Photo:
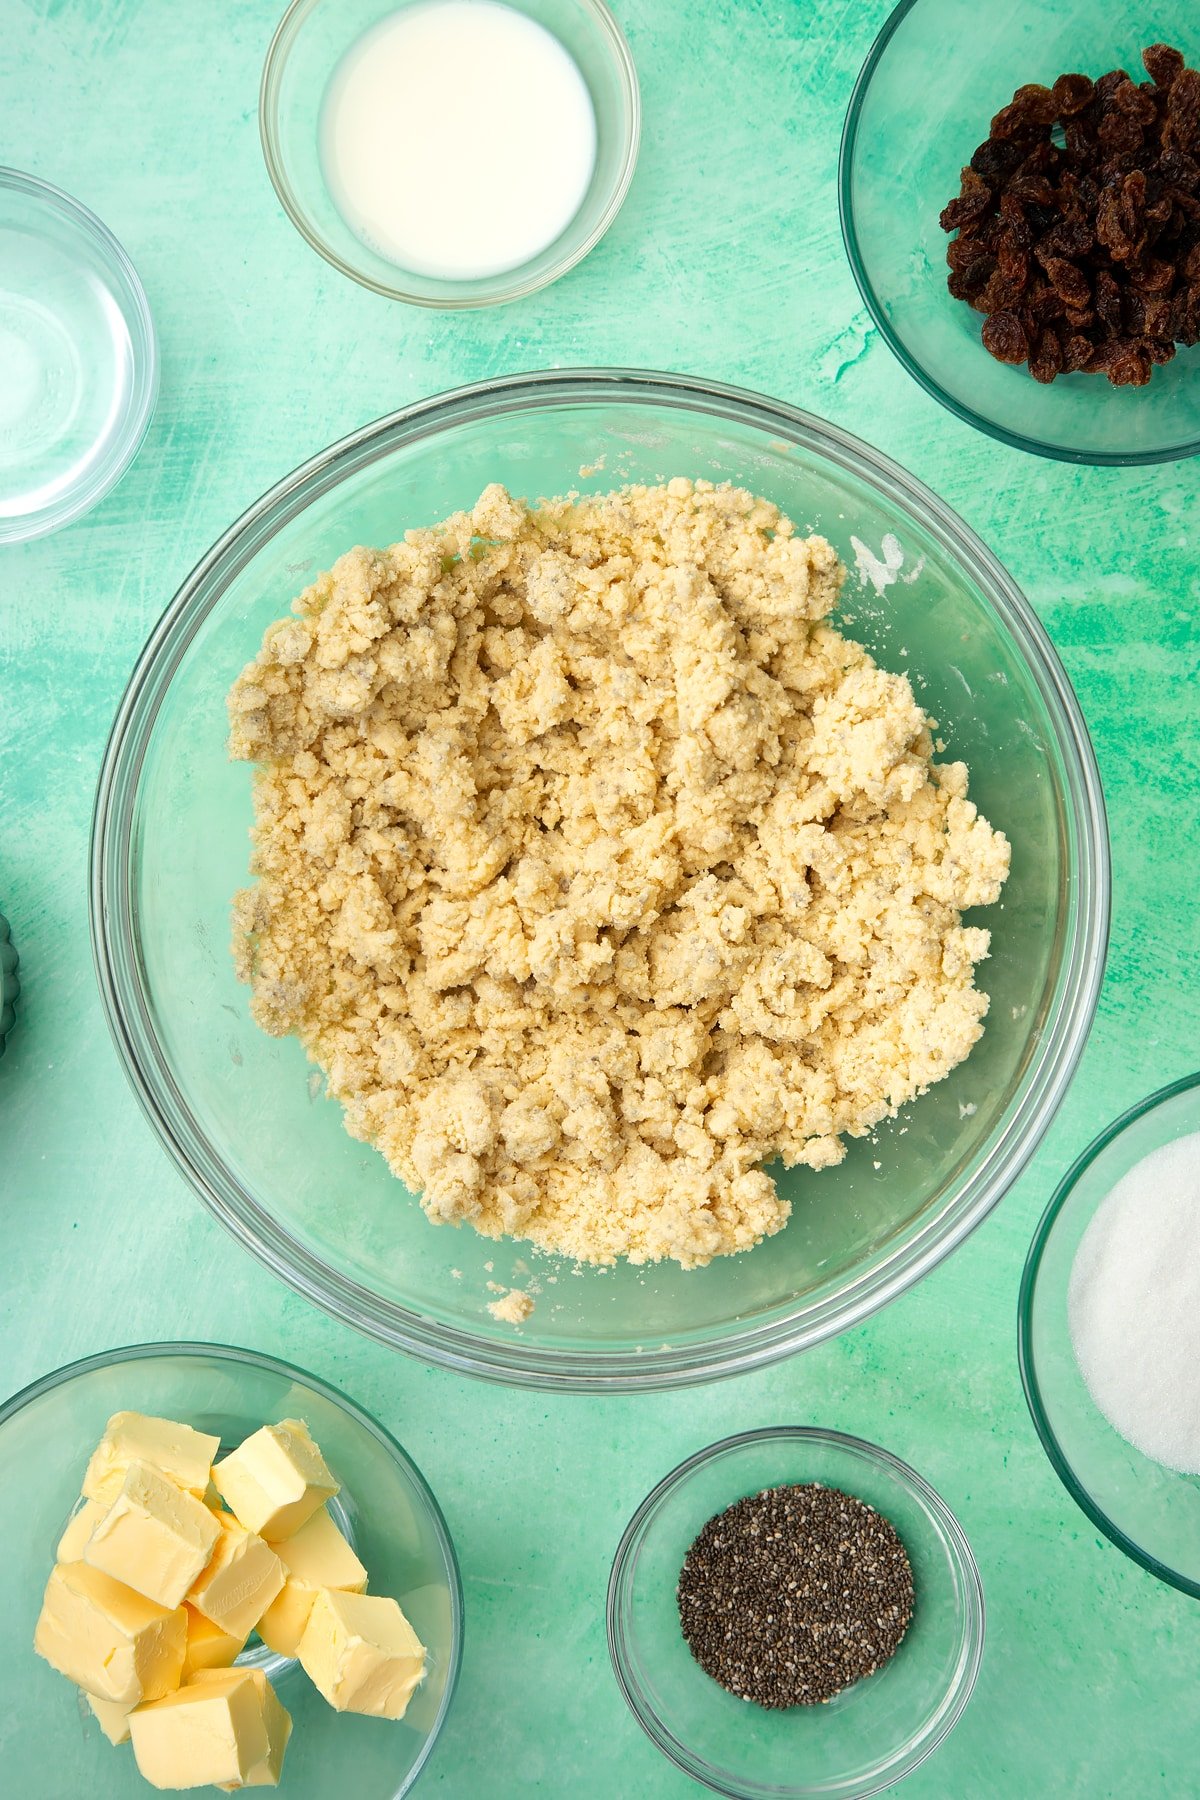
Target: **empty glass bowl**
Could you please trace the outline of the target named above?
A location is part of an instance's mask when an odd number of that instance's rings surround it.
[[[1077,1504],[1115,1545],[1161,1580],[1200,1598],[1200,1477],[1175,1472],[1147,1458],[1112,1427],[1092,1399],[1076,1361],[1069,1328],[1068,1297],[1071,1272],[1080,1241],[1097,1210],[1124,1175],[1145,1156],[1180,1137],[1200,1131],[1200,1073],[1159,1090],[1117,1119],[1088,1146],[1061,1182],[1037,1228],[1025,1267],[1019,1301],[1019,1357],[1025,1392],[1035,1426],[1054,1469]]]
[[[1200,348],[1178,351],[1174,361],[1155,369],[1148,387],[1113,389],[1105,376],[1073,374],[1042,387],[1023,366],[1000,365],[981,346],[982,315],[948,294],[947,237],[938,224],[939,212],[959,191],[960,170],[988,134],[991,118],[1025,82],[1051,83],[1063,72],[1079,70],[1094,77],[1118,66],[1145,80],[1139,52],[1156,39],[1177,45],[1193,67],[1200,58],[1200,17],[1192,0],[1168,0],[1152,9],[1134,0],[1014,0],[992,7],[970,0],[903,0],[884,25],[861,71],[849,107],[841,149],[839,196],[844,241],[860,292],[879,330],[910,374],[960,418],[1011,445],[1052,457],[1097,465],[1150,463],[1192,455],[1200,446]]]
[[[73,1509],[88,1458],[112,1413],[127,1409],[180,1420],[219,1437],[227,1450],[264,1424],[295,1416],[305,1419],[342,1488],[334,1507],[369,1572],[371,1591],[396,1597],[429,1651],[428,1673],[401,1721],[393,1723],[333,1711],[295,1661],[271,1655],[254,1637],[240,1659],[262,1665],[294,1721],[282,1787],[293,1800],[325,1800],[341,1791],[359,1800],[396,1800],[408,1792],[431,1752],[451,1701],[461,1656],[462,1600],[456,1557],[438,1506],[415,1464],[368,1414],[315,1377],[249,1350],[181,1342],[122,1348],[75,1363],[36,1382],[0,1406],[0,1457],[7,1477],[0,1487],[0,1627],[5,1645],[6,1714],[2,1749],[6,1792],[30,1795],[103,1795],[106,1800],[143,1800],[148,1790],[127,1746],[112,1747],[73,1685],[34,1653],[33,1633],[59,1537]]]
[[[1035,1147],[1065,1088],[1089,1026],[1102,969],[1108,914],[1108,855],[1099,780],[1079,709],[1045,632],[1005,571],[943,503],[868,446],[793,408],[728,388],[638,372],[583,371],[503,379],[439,397],[370,426],[316,458],[255,505],[208,554],[177,595],[140,658],[114,725],[100,781],[93,839],[92,931],[104,1003],[124,1063],[155,1130],[200,1196],[240,1240],[310,1299],[381,1340],[454,1368],[523,1383],[608,1390],[697,1380],[758,1365],[845,1328],[908,1286],[958,1244],[1004,1192]],[[352,544],[384,544],[473,502],[490,481],[532,497],[682,474],[751,486],[875,575],[848,579],[841,614],[886,667],[910,670],[952,756],[969,762],[974,800],[1013,843],[1012,873],[1001,903],[978,916],[993,934],[982,978],[992,1002],[984,1037],[956,1073],[826,1171],[776,1172],[794,1211],[787,1229],[750,1252],[687,1273],[674,1264],[588,1269],[429,1222],[374,1149],[352,1140],[297,1041],[268,1038],[252,1021],[229,954],[229,899],[248,879],[251,771],[227,759],[226,691],[292,597]],[[518,1329],[490,1317],[491,1283],[538,1288],[535,1313]]]
[[[268,172],[288,217],[312,247],[342,273],[384,296],[428,307],[475,308],[523,298],[562,276],[597,244],[619,212],[635,170],[640,134],[640,100],[636,72],[625,38],[603,0],[504,0],[553,34],[571,55],[590,92],[596,121],[596,159],[590,183],[576,214],[557,238],[529,261],[494,275],[450,280],[399,267],[365,243],[342,216],[328,190],[320,159],[320,115],[329,81],[346,52],[370,29],[414,0],[294,0],[276,30],[263,69],[259,109],[260,133]]]
[[[952,1512],[922,1478],[890,1453],[851,1436],[816,1429],[777,1427],[734,1436],[697,1453],[668,1475],[642,1503],[621,1540],[611,1573],[607,1608],[609,1647],[619,1683],[640,1724],[662,1752],[693,1778],[737,1800],[793,1800],[824,1795],[857,1800],[903,1778],[938,1747],[966,1709],[983,1656],[984,1606],[981,1581],[968,1543]],[[773,1486],[810,1482],[841,1490],[870,1504],[896,1527],[912,1566],[915,1598],[912,1622],[896,1653],[884,1667],[822,1705],[766,1711],[728,1693],[699,1667],[682,1637],[676,1598],[678,1575],[690,1545],[707,1520],[742,1498]]]
[[[96,216],[72,197],[31,175],[0,167],[0,544],[36,537],[61,528],[92,508],[125,472],[141,444],[153,412],[158,380],[156,337],[143,287],[125,251]]]

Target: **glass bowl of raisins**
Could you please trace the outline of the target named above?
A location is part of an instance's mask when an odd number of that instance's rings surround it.
[[[879,330],[909,372],[958,417],[1009,444],[1047,456],[1094,465],[1148,463],[1186,457],[1200,449],[1200,12],[1194,0],[1168,0],[1151,15],[1130,0],[1019,0],[990,10],[973,0],[902,0],[870,51],[853,93],[842,141],[839,196],[843,234],[856,282]]]

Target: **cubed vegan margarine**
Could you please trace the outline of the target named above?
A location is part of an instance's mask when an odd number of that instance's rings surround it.
[[[35,1634],[35,1649],[54,1667],[101,1700],[136,1703],[161,1697],[179,1684],[186,1639],[186,1616],[182,1607],[166,1610],[98,1570],[82,1562],[55,1566],[49,1578]]]
[[[184,1683],[197,1671],[231,1666],[244,1647],[249,1633],[229,1633],[190,1604],[184,1603],[187,1617],[187,1638],[182,1679]]]
[[[85,1548],[97,1523],[105,1516],[107,1508],[95,1500],[85,1500],[69,1520],[57,1546],[56,1561],[61,1564],[83,1561]]]
[[[155,1787],[168,1790],[215,1784],[230,1789],[277,1784],[292,1722],[260,1670],[232,1669],[201,1672],[188,1685],[150,1705],[138,1708],[130,1717],[130,1732],[139,1773]]]
[[[138,1770],[152,1786],[170,1790],[216,1785],[227,1791],[278,1784],[292,1722],[261,1670],[235,1664],[252,1631],[280,1654],[296,1655],[334,1708],[399,1719],[425,1670],[425,1651],[395,1600],[365,1596],[368,1572],[327,1508],[339,1487],[304,1422],[288,1419],[255,1432],[213,1469],[219,1439],[173,1421],[125,1411],[112,1416],[85,1474],[85,1497],[62,1532],[34,1636],[37,1652],[78,1685],[101,1730],[114,1746],[131,1739]]]
[[[291,1537],[324,1503],[338,1492],[338,1485],[303,1422],[289,1419],[263,1428],[248,1437],[240,1447],[216,1465],[212,1476],[225,1502],[243,1526],[271,1542]]]
[[[362,1593],[367,1584],[367,1571],[325,1506],[321,1507],[294,1536],[277,1545],[277,1552],[288,1574],[283,1588],[259,1622],[260,1637],[277,1654],[295,1657],[316,1595],[323,1588]]]
[[[221,1531],[218,1520],[198,1498],[182,1489],[147,1463],[135,1462],[128,1465],[119,1494],[94,1527],[83,1552],[84,1561],[164,1607],[177,1607],[208,1565]]]
[[[135,1704],[130,1702],[115,1702],[103,1699],[89,1693],[85,1695],[87,1704],[111,1744],[116,1745],[129,1741],[130,1735],[128,1720]]]
[[[314,1684],[336,1710],[371,1714],[390,1719],[402,1718],[412,1694],[425,1673],[426,1652],[395,1599],[323,1589],[316,1595],[299,1648],[299,1661]]]
[[[212,1463],[220,1447],[220,1439],[175,1421],[124,1411],[112,1416],[87,1468],[82,1489],[83,1495],[109,1507],[120,1492],[129,1464],[138,1462],[150,1465],[172,1480],[177,1486],[199,1498],[204,1496],[210,1479]]]
[[[236,1518],[226,1512],[213,1515],[220,1531],[211,1559],[186,1596],[192,1606],[229,1635],[247,1637],[284,1585],[285,1571],[276,1553],[255,1533],[244,1528]]]

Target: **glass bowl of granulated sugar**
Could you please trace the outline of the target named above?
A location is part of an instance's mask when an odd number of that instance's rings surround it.
[[[1184,1592],[1200,1595],[1200,1073],[1157,1091],[1113,1122],[1081,1155],[1055,1192],[1035,1235],[1024,1272],[1019,1305],[1019,1354],[1026,1397],[1044,1448],[1072,1498],[1111,1541],[1150,1572]]]

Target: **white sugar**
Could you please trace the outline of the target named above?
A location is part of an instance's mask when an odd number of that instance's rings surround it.
[[[1116,1430],[1147,1457],[1180,1472],[1200,1473],[1200,1132],[1161,1147],[1134,1166],[1114,1187],[1089,1224],[1076,1253],[1069,1286],[1068,1317],[1075,1353],[1092,1398]]]

